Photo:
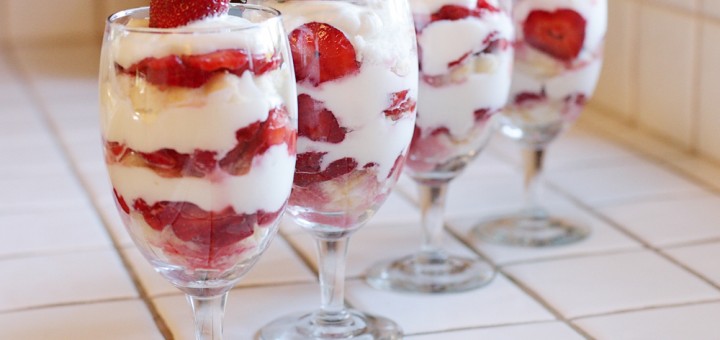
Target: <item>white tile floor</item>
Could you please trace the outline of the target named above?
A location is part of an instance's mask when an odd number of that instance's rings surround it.
[[[500,270],[491,284],[471,292],[430,296],[382,292],[370,288],[362,280],[363,271],[374,262],[403,255],[421,247],[414,184],[406,178],[369,225],[352,238],[348,263],[347,302],[355,307],[397,320],[409,339],[715,339],[720,338],[720,275],[720,168],[627,129],[589,110],[579,123],[554,144],[548,153],[547,184],[541,199],[554,211],[586,223],[593,231],[587,240],[573,245],[546,249],[524,249],[473,242],[466,234],[482,219],[518,208],[522,198],[522,184],[518,167],[519,151],[515,145],[497,136],[474,164],[450,185],[445,243],[450,252],[487,259]],[[0,49],[0,178],[0,339],[191,339],[190,310],[181,294],[157,275],[135,249],[116,214],[100,157],[96,90],[98,45]],[[229,339],[252,339],[259,326],[288,313],[313,309],[318,303],[313,242],[297,227],[287,223],[271,247],[251,273],[231,292],[226,315],[226,332]]]

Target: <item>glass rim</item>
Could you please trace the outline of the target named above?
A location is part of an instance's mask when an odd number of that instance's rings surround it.
[[[282,14],[278,10],[268,6],[254,4],[236,3],[230,3],[230,9],[237,8],[242,8],[256,10],[270,14],[271,15],[259,22],[251,22],[247,25],[238,26],[238,25],[215,27],[188,27],[164,28],[142,27],[128,27],[126,24],[118,22],[123,18],[131,17],[133,13],[144,11],[149,12],[149,6],[131,8],[119,11],[112,14],[107,17],[105,23],[107,27],[121,27],[124,31],[136,33],[187,34],[208,33],[225,32],[229,30],[236,31],[251,30],[263,26],[272,21],[281,21]]]

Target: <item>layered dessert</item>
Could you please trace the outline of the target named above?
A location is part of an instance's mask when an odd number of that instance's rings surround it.
[[[271,34],[251,33],[247,28],[256,25],[243,18],[226,14],[227,8],[212,15],[178,24],[171,14],[165,20],[151,8],[151,17],[131,19],[125,26],[123,34],[104,50],[103,67],[111,68],[101,80],[102,133],[105,149],[105,158],[117,204],[133,239],[157,267],[175,269],[184,272],[221,272],[251,263],[264,248],[289,197],[296,154],[296,97],[290,64]],[[162,33],[150,27],[174,27]]]
[[[451,176],[461,167],[465,165],[484,143],[488,130],[486,126],[490,116],[497,112],[506,104],[511,79],[513,26],[509,15],[497,0],[412,0],[411,4],[416,28],[420,68],[418,115],[407,167],[414,178]]]
[[[378,0],[367,0],[360,5],[349,1],[270,1],[269,5],[278,9],[283,13],[293,58],[298,89],[299,118],[297,163],[289,210],[301,225],[314,228],[327,227],[330,231],[345,230],[360,226],[385,199],[400,174],[414,127],[417,92],[417,57],[414,37],[408,8],[397,8],[398,2]],[[408,13],[406,17],[397,14]]]
[[[560,132],[562,128],[576,118],[593,92],[601,70],[603,46],[607,23],[607,0],[519,0],[514,2],[513,19],[516,27],[517,37],[515,59],[515,69],[511,93],[511,104],[504,117],[508,135],[531,144],[543,144]]]

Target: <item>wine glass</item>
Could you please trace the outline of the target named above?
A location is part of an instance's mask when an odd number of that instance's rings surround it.
[[[186,295],[194,311],[196,339],[221,339],[224,307],[229,290],[256,262],[276,233],[278,220],[286,205],[291,190],[296,148],[297,118],[296,92],[288,43],[278,11],[261,6],[231,5],[228,13],[172,29],[148,28],[149,8],[137,8],[116,13],[108,19],[103,42],[100,73],[101,125],[106,164],[118,210],[134,242],[153,267]]]
[[[567,127],[574,121],[593,92],[601,70],[603,45],[607,24],[607,0],[582,1],[560,0],[550,3],[540,0],[515,0],[513,14],[517,35],[514,71],[511,94],[511,102],[500,117],[500,129],[504,135],[518,142],[524,150],[525,184],[525,207],[517,213],[486,221],[475,227],[472,232],[477,239],[509,245],[539,247],[572,243],[583,239],[591,232],[586,226],[552,216],[537,202],[536,191],[539,184],[546,147]]]
[[[345,262],[349,237],[369,220],[385,200],[399,177],[412,136],[415,119],[418,74],[415,36],[409,7],[406,0],[365,0],[353,1],[331,0],[259,1],[282,11],[289,36],[299,94],[298,160],[288,212],[295,222],[312,235],[317,244],[321,303],[320,310],[280,318],[263,327],[258,334],[264,339],[399,339],[402,335],[401,328],[391,320],[346,308],[344,304]]]
[[[491,117],[505,105],[508,98],[513,60],[512,42],[514,37],[509,1],[481,0],[467,6],[428,0],[412,0],[411,4],[416,29],[420,59],[420,75],[418,117],[405,171],[418,184],[424,242],[420,250],[413,254],[374,265],[368,272],[366,278],[369,284],[377,288],[393,290],[430,293],[466,291],[487,284],[494,276],[494,269],[485,261],[448,254],[441,245],[441,236],[444,225],[444,212],[447,187],[478,154],[487,143],[491,130]]]

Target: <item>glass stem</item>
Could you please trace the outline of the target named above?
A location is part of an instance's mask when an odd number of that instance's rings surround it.
[[[317,244],[319,264],[319,280],[321,292],[321,309],[316,314],[316,322],[326,326],[337,325],[349,320],[349,314],[344,304],[345,272],[345,264],[349,238],[348,236],[334,238],[317,238]]]
[[[425,256],[430,256],[436,259],[446,256],[441,246],[444,223],[444,215],[446,203],[447,182],[434,182],[432,183],[423,183],[419,185],[419,193],[424,241],[422,252]]]
[[[542,178],[542,173],[544,162],[544,148],[540,147],[526,147],[524,150],[524,186],[525,204],[524,211],[529,215],[536,218],[542,218],[546,217],[545,211],[538,203],[538,194],[539,188]]]
[[[228,295],[227,291],[222,294],[214,296],[196,296],[188,294],[187,298],[192,308],[194,314],[195,332],[195,336],[196,340],[220,340],[224,337],[222,336],[223,328],[223,320],[226,302]]]

